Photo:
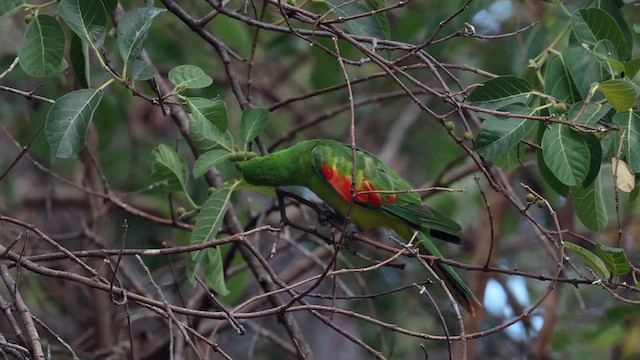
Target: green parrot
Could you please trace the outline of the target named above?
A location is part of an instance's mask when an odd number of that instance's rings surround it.
[[[444,257],[432,241],[432,237],[460,244],[461,228],[457,223],[423,204],[419,195],[414,192],[405,192],[385,193],[381,191],[402,191],[413,190],[412,185],[368,152],[357,149],[355,189],[353,196],[351,192],[353,168],[353,156],[351,146],[337,141],[323,139],[300,142],[288,148],[263,157],[257,157],[237,164],[243,177],[249,184],[265,186],[282,186],[293,185],[307,187],[342,216],[346,216],[351,198],[353,202],[350,217],[351,222],[360,228],[365,230],[374,227],[385,227],[393,230],[405,239],[410,240],[416,236],[429,254],[438,257]],[[476,306],[481,306],[478,299],[451,266],[438,262],[432,268],[444,282],[454,297],[470,314],[474,315]],[[362,192],[376,190],[380,192]]]

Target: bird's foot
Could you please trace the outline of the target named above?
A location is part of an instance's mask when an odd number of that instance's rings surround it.
[[[333,225],[344,223],[344,218],[340,215],[328,209],[324,209],[318,216],[318,221],[321,226],[326,226],[330,224]]]

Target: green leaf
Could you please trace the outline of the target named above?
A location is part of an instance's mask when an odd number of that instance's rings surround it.
[[[503,169],[508,172],[512,172],[521,166],[525,155],[525,151],[523,146],[518,145],[514,148],[498,156],[492,160],[495,165]]]
[[[220,14],[215,17],[215,21],[211,21],[207,26],[207,30],[209,30],[221,41],[237,54],[246,59],[250,57],[251,47],[246,45],[252,43],[254,34],[251,28],[247,26],[242,22],[223,14]]]
[[[188,175],[188,171],[186,163],[183,157],[178,154],[173,148],[165,144],[161,144],[152,151],[154,159],[152,166],[152,179],[156,181],[166,181],[168,190],[172,192],[182,191],[187,192]]]
[[[500,118],[492,116],[488,116],[482,123],[476,138],[476,149],[479,154],[492,160],[497,158],[505,154],[514,147],[527,136],[536,123],[535,121],[521,118]],[[534,115],[535,111],[520,105],[512,105],[500,110],[521,115]]]
[[[628,55],[632,55],[632,49],[634,41],[633,35],[627,23],[626,14],[628,12],[627,9],[622,9],[621,5],[619,0],[611,1],[605,1],[599,0],[597,3],[597,7],[605,11],[613,18],[615,22],[619,27],[624,37],[626,45],[626,52]],[[622,0],[623,2],[626,0]]]
[[[180,65],[169,71],[168,78],[174,84],[176,88],[182,88],[195,89],[208,87],[213,83],[213,79],[207,75],[203,70],[196,66],[190,65]]]
[[[113,12],[117,7],[118,1],[119,0],[101,0],[101,1],[103,4],[107,13]]]
[[[566,197],[568,193],[569,188],[559,180],[557,178],[549,168],[546,164],[543,157],[543,151],[536,151],[538,169],[542,177],[549,186],[557,193],[562,196]],[[547,126],[543,123],[541,121],[538,125],[537,135],[537,139],[538,143],[540,143],[544,134]]]
[[[618,60],[618,58],[615,47],[610,41],[605,39],[605,40],[599,40],[593,50],[593,53],[598,61],[600,62],[610,75],[615,76],[621,74],[624,70],[624,64]]]
[[[586,188],[579,186],[572,188],[574,210],[577,216],[584,225],[589,229],[595,231],[599,231],[606,227],[608,220],[601,189],[600,180],[599,176]]]
[[[564,184],[570,186],[576,185],[585,180],[589,169],[589,164],[590,160],[587,145],[584,139],[581,135],[565,125],[553,124],[550,128],[545,131],[541,142],[544,161],[556,177]]]
[[[566,65],[573,80],[582,98],[586,98],[590,90],[592,84],[601,80],[601,66],[597,60],[585,49],[577,45],[571,45],[563,51],[563,55]]]
[[[64,158],[68,158],[80,151],[84,145],[86,133],[88,125],[92,118],[94,113],[102,98],[102,91],[97,89],[83,89],[68,93],[56,100],[47,115],[45,127],[45,135],[51,149],[56,157]]]
[[[350,34],[375,38],[378,39],[390,39],[389,28],[389,24],[387,19],[385,13],[378,13],[377,15],[360,17],[344,22],[346,29]],[[338,18],[345,18],[357,15],[367,14],[376,9],[370,6],[378,6],[382,5],[383,1],[367,1],[367,6],[361,3],[348,0],[326,0],[331,12]]]
[[[573,105],[567,112],[566,117],[569,121],[576,121],[581,124],[588,126],[595,126],[600,119],[601,119],[610,111],[611,107],[608,103],[603,104],[590,102],[587,105],[579,118],[578,116],[582,108],[585,104],[580,102]]]
[[[553,58],[548,65],[546,78],[544,86],[547,94],[565,102],[574,103],[581,99],[579,92],[575,85],[564,60],[564,56],[560,55]]]
[[[76,76],[82,87],[86,88],[89,87],[89,80],[87,77],[89,74],[89,62],[85,59],[88,59],[88,44],[84,42],[75,34],[73,34],[71,40],[69,52],[69,56],[73,70]]]
[[[192,97],[194,98],[183,98],[186,100],[191,116],[200,121],[205,121],[214,126],[222,132],[225,132],[228,126],[228,118],[226,105],[224,101],[218,100],[214,100],[214,101],[203,98]]]
[[[492,110],[498,109],[507,105],[515,103],[526,103],[530,97],[531,93],[531,85],[525,80],[515,76],[503,76],[491,79],[484,82],[469,95],[469,100],[473,105]]]
[[[224,161],[234,154],[224,149],[215,149],[206,152],[198,157],[193,166],[193,174],[195,179],[203,175],[211,168]]]
[[[0,22],[6,18],[11,16],[20,10],[25,3],[25,0],[0,0]]]
[[[587,45],[591,48],[595,47],[597,42],[605,39],[610,41],[614,46],[619,59],[626,59],[628,55],[626,42],[622,31],[614,19],[606,11],[596,8],[585,8],[574,11],[571,16],[571,22],[573,33],[580,42]]]
[[[633,83],[629,81],[621,79],[611,79],[603,82],[599,84],[597,90],[603,93],[607,100],[616,111],[621,112],[627,111],[634,105],[636,97],[636,89]]]
[[[106,32],[106,11],[102,2],[94,0],[93,1],[81,0],[61,0],[57,8],[59,14],[69,26],[82,40],[88,43],[95,49],[99,49],[104,43]]]
[[[156,68],[153,65],[149,64],[142,60],[138,59],[134,59],[131,63],[127,76],[130,80],[134,81],[138,80],[139,81],[143,81],[148,80],[154,77],[157,72]]]
[[[227,206],[228,206],[233,189],[233,187],[226,185],[224,185],[213,192],[207,199],[202,206],[200,212],[195,219],[195,224],[191,239],[191,244],[197,244],[214,239],[216,235],[219,231],[222,225]]]
[[[613,123],[619,127],[621,134],[624,133],[623,154],[624,158],[633,172],[640,173],[640,111],[628,111],[626,112],[616,114],[613,118]]]
[[[150,7],[143,7],[130,10],[123,15],[117,27],[117,43],[120,54],[125,63],[129,63],[139,55],[144,45],[150,27],[154,18],[165,12],[165,9]]]
[[[384,39],[390,39],[391,35],[390,34],[390,29],[389,22],[387,16],[387,12],[378,12],[375,16],[379,26],[381,33],[385,36]],[[382,9],[387,6],[387,0],[365,0],[365,3],[369,9],[373,11]]]
[[[227,288],[224,277],[224,271],[222,258],[220,248],[217,247],[204,250],[206,255],[201,265],[202,265],[204,272],[204,277],[207,284],[215,291],[222,296],[228,295],[229,291]]]
[[[582,134],[588,147],[590,159],[589,166],[589,170],[586,177],[582,182],[582,186],[586,188],[596,179],[600,171],[602,160],[602,148],[600,142],[597,137],[593,134],[588,133],[586,134]]]
[[[634,79],[640,70],[640,58],[636,58],[624,64],[625,68],[626,77],[632,80]]]
[[[597,274],[601,278],[606,280],[609,276],[609,271],[603,261],[595,254],[583,247],[574,243],[570,242],[565,242],[564,244],[565,248],[580,256]]]
[[[47,15],[39,15],[30,22],[25,33],[25,37],[18,50],[19,62],[22,68],[28,75],[36,77],[43,77],[63,70],[66,66],[64,59],[65,37],[63,29],[56,19]]]
[[[195,146],[201,151],[207,151],[216,147],[221,147],[226,149],[229,151],[233,151],[235,142],[233,136],[229,131],[223,132],[213,125],[201,117],[196,117],[190,114],[189,119],[189,128],[191,136]]]
[[[605,264],[614,274],[619,275],[624,275],[628,274],[631,270],[631,266],[625,254],[624,249],[615,247],[611,247],[603,245],[600,243],[596,243],[596,254],[602,259]]]
[[[197,244],[214,239],[221,228],[228,204],[234,187],[225,185],[214,192],[210,195],[202,206],[201,211],[195,219],[195,224],[191,239],[191,244]],[[213,289],[221,294],[228,294],[224,280],[224,273],[220,256],[220,248],[206,249],[214,254],[207,254],[205,264],[205,270],[212,273],[205,275],[208,283]],[[200,256],[199,252],[191,256],[196,258]]]
[[[244,145],[244,149],[247,149],[247,145],[257,136],[259,135],[266,125],[268,120],[269,112],[267,108],[257,108],[251,107],[245,109],[242,114],[241,123],[241,128],[242,140]]]

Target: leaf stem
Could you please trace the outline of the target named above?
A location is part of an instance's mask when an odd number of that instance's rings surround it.
[[[113,78],[111,78],[98,88],[97,90],[102,90],[108,86],[116,80]]]

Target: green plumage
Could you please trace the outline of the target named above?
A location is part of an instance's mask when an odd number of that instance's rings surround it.
[[[413,190],[413,186],[369,153],[360,149],[356,150],[355,194],[351,193],[353,169],[353,152],[349,145],[331,140],[312,140],[301,142],[291,147],[264,157],[258,157],[242,163],[238,165],[245,180],[253,185],[276,186],[297,185],[310,189],[336,211],[345,216],[349,207],[349,201],[353,201],[350,220],[360,228],[367,229],[380,226],[390,228],[408,241],[416,234],[429,254],[438,257],[444,257],[432,241],[432,237],[456,243],[460,242],[461,230],[458,224],[423,204],[419,195],[414,192],[392,192]],[[448,265],[439,263],[433,266],[434,271],[443,279],[454,297],[469,313],[474,314],[479,301],[456,272]]]

